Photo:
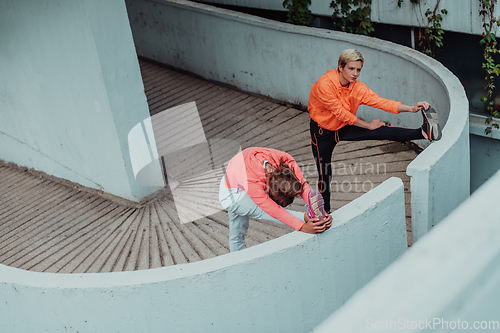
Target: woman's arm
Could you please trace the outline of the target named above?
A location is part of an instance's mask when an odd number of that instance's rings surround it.
[[[424,108],[426,110],[428,109],[430,105],[428,102],[424,101],[420,102],[418,102],[415,106],[411,106],[405,105],[403,104],[399,105],[398,110],[400,112],[413,112],[413,113],[417,112],[422,108]]]
[[[331,227],[332,223],[332,219],[331,215],[327,214],[327,219],[323,221],[319,222],[318,218],[309,219],[306,214],[304,214],[304,218],[305,222],[300,229],[300,231],[307,233],[314,234],[321,233],[327,230]]]
[[[398,112],[410,112],[414,113],[419,111],[423,107],[426,111],[429,107],[431,105],[425,101],[421,101],[423,102],[419,102],[414,106],[410,106],[402,104],[401,103],[398,107]],[[386,125],[384,122],[379,119],[375,119],[373,120],[369,123],[358,118],[354,125],[360,127],[372,130],[379,128]]]

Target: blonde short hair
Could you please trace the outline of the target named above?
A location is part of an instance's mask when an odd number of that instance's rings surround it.
[[[360,61],[364,64],[364,58],[360,52],[355,49],[345,49],[339,56],[338,62],[338,66],[344,68],[347,63],[351,61]]]

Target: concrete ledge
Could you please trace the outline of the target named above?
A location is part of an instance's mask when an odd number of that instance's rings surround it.
[[[311,85],[328,70],[337,66],[338,55],[346,48],[356,48],[365,56],[365,62],[360,79],[381,96],[411,105],[426,99],[439,112],[439,121],[444,127],[442,140],[433,144],[422,153],[408,166],[407,174],[411,176],[413,238],[415,242],[469,196],[470,190],[468,121],[468,101],[461,83],[453,74],[437,61],[419,52],[400,45],[368,37],[321,29],[291,25],[236,12],[182,0],[137,0],[126,2],[138,55],[198,74],[205,78],[229,84],[247,91],[266,95],[293,103],[307,105]],[[360,107],[358,115],[369,121],[376,118],[388,121],[393,125],[414,128],[421,126],[423,120],[419,114],[391,114],[367,107]],[[423,148],[429,144],[418,142]]]
[[[490,134],[485,134],[485,130],[488,125],[485,122],[488,117],[480,115],[474,114],[469,114],[469,128],[470,134],[491,138],[499,140],[500,138],[500,130],[493,128]],[[492,124],[500,124],[500,122],[497,118],[493,118]]]
[[[335,212],[333,229],[317,236],[296,232],[246,250],[194,263],[134,272],[93,274],[55,274],[30,272],[0,265],[0,282],[2,329],[9,332],[24,332],[68,330],[82,332],[195,332],[302,332],[309,331],[348,300],[350,296],[406,251],[406,239],[403,186],[400,179],[391,178],[370,192]]]
[[[75,3],[55,3],[49,0],[22,3],[10,0],[3,1],[0,13],[0,28],[3,32],[0,56],[6,63],[0,70],[0,90],[3,96],[0,100],[0,159],[25,167],[42,171],[52,176],[60,178],[137,203],[155,192],[158,188],[142,186],[135,181],[129,155],[127,136],[130,129],[149,115],[147,103],[125,5],[122,0],[102,1],[89,0]]]
[[[443,135],[441,140],[432,144],[427,148],[413,161],[407,166],[407,174],[412,177],[411,181],[412,205],[412,233],[414,242],[419,239],[465,200],[470,195],[470,164],[469,141],[469,119],[468,102],[465,92],[458,79],[448,71],[443,70],[439,72],[444,86],[447,90],[447,97],[442,97],[449,102],[449,115],[443,130]]]
[[[500,226],[496,209],[498,189],[500,185],[500,173],[497,172],[495,176],[471,196],[468,200],[445,219],[430,233],[415,245],[412,249],[356,294],[341,308],[316,329],[314,333],[333,332],[341,332],[400,331],[421,332],[425,331],[454,332],[458,330],[468,330],[493,332],[500,329],[500,320],[498,316],[498,299],[500,295]]]
[[[484,124],[487,117],[479,115],[472,114],[469,116],[470,126],[470,154],[471,194],[488,180],[493,175],[498,171],[500,164],[500,156],[498,153],[500,149],[500,130],[493,128],[490,134],[485,134],[485,130],[488,125]],[[493,123],[499,123],[498,119],[493,119]]]
[[[397,2],[381,0],[372,0],[370,17],[373,22],[407,26],[422,26],[422,20],[425,16],[425,12],[429,6],[415,6],[411,3],[402,1],[400,9]],[[450,31],[461,32],[471,34],[481,35],[483,30],[480,18],[477,14],[479,10],[479,3],[467,1],[461,1],[459,6],[453,8],[453,13],[448,16],[441,22],[443,30]],[[283,0],[203,0],[207,3],[221,4],[262,9],[280,11],[285,11],[282,4]],[[332,16],[333,10],[330,6],[331,0],[316,0],[311,2],[309,8],[313,14],[328,17]],[[451,7],[447,1],[439,8],[449,8]]]

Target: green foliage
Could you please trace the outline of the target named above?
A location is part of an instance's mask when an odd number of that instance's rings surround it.
[[[442,15],[447,15],[448,13],[447,9],[438,10],[439,5],[440,1],[438,1],[434,9],[428,8],[425,13],[427,20],[427,24],[424,29],[424,33],[419,33],[420,44],[424,49],[424,53],[434,57],[434,51],[437,46],[439,48],[443,46],[444,31],[441,26],[442,19],[443,19]]]
[[[333,0],[329,6],[334,9],[332,17],[333,18],[334,28],[341,31],[352,33],[368,35],[374,30],[370,17],[371,11],[371,0]]]
[[[425,15],[427,23],[424,27],[420,27],[418,32],[419,46],[422,47],[424,53],[428,55],[433,57],[435,48],[443,47],[444,31],[441,26],[441,23],[443,19],[443,15],[447,15],[448,11],[444,9],[439,10],[440,0],[437,0],[436,6],[432,10],[431,8],[427,8]],[[420,5],[420,0],[410,0],[411,5]],[[404,0],[398,0],[397,4],[400,9]]]
[[[486,71],[484,91],[485,89],[485,94],[480,100],[487,103],[486,109],[491,116],[486,119],[486,124],[492,126],[487,126],[485,130],[485,134],[490,134],[493,128],[499,129],[499,125],[495,123],[492,124],[492,117],[500,118],[500,112],[494,108],[493,90],[495,89],[494,79],[500,75],[500,64],[496,64],[493,57],[496,53],[500,53],[500,50],[497,49],[496,32],[497,28],[500,24],[500,18],[496,18],[494,15],[494,8],[498,0],[479,0],[480,4],[479,14],[480,14],[483,24],[483,28],[484,30],[480,44],[484,46],[484,62],[481,67]]]
[[[287,17],[287,22],[297,25],[310,26],[313,18],[312,14],[308,7],[311,3],[311,0],[283,0],[283,7],[288,10]]]

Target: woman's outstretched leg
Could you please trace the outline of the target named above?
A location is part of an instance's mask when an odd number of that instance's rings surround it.
[[[388,140],[402,142],[407,142],[413,140],[424,139],[424,136],[422,132],[422,128],[412,129],[401,127],[383,126],[374,130],[370,130],[352,125],[347,125],[338,130],[340,141],[351,141],[374,140]]]

